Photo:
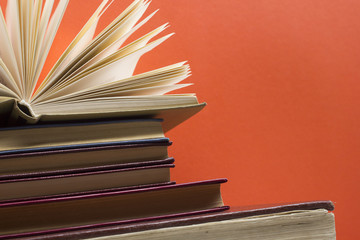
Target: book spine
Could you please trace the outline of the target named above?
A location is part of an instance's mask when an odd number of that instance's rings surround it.
[[[9,118],[7,122],[7,126],[14,126],[28,124],[34,124],[38,122],[40,118],[40,116],[35,116],[32,110],[31,109],[30,105],[18,101],[14,99],[13,107],[11,112],[10,113]]]

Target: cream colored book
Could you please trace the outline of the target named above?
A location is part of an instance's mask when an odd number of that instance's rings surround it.
[[[143,231],[118,235],[99,237],[90,239],[97,240],[165,240],[169,239],[176,240],[194,239],[219,240],[250,240],[254,239],[271,240],[336,240],[334,215],[323,209],[314,210],[294,211],[244,218],[235,219],[191,225]]]
[[[127,116],[139,116],[163,114],[172,116],[178,112],[190,116],[200,110],[205,104],[199,104],[195,94],[167,94],[172,91],[190,85],[179,83],[190,76],[190,68],[186,62],[177,63],[134,76],[134,69],[141,56],[153,49],[169,38],[172,34],[158,37],[169,25],[164,24],[132,42],[124,44],[129,37],[149,20],[157,11],[143,17],[151,1],[143,0],[136,0],[95,37],[94,34],[100,17],[113,2],[109,0],[103,0],[90,18],[60,57],[44,79],[39,79],[39,77],[69,1],[62,0],[56,5],[53,0],[16,0],[7,2],[6,12],[0,9],[0,116],[9,116],[11,121],[16,121],[19,116],[30,124],[39,121],[54,121]]]

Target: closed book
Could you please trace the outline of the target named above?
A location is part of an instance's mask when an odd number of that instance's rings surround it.
[[[28,174],[9,175],[0,177],[0,203],[6,201],[15,201],[16,199],[35,198],[46,196],[70,194],[101,191],[102,192],[126,187],[143,186],[157,184],[164,184],[170,182],[170,168],[174,168],[174,164],[170,164],[174,160],[172,159],[158,161],[158,163],[169,163],[156,165],[132,167],[125,168],[121,165],[83,169],[70,169],[66,171],[50,172],[35,172]]]
[[[152,161],[168,158],[168,148],[171,144],[168,138],[156,138],[154,139],[146,139],[126,141],[96,143],[46,147],[21,149],[0,152],[0,175],[7,175],[37,172],[58,171],[77,168],[103,167],[109,165],[125,164],[137,166],[139,162],[144,165],[147,161],[150,166]]]
[[[0,215],[2,219],[0,231],[0,239],[5,238],[26,237],[28,233],[51,233],[56,232],[60,229],[81,229],[85,227],[95,227],[106,226],[123,223],[139,222],[156,218],[165,218],[191,214],[206,211],[218,211],[226,209],[221,198],[220,185],[228,180],[225,179],[218,179],[199,182],[137,189],[122,191],[116,191],[93,194],[86,194],[73,196],[55,197],[27,200],[27,199],[10,202],[0,203]]]
[[[259,211],[257,215],[253,215],[250,217],[241,217],[241,212],[228,213],[231,217],[226,215],[222,217],[225,220],[221,220],[221,212],[217,221],[201,223],[178,227],[173,227],[142,231],[117,235],[105,237],[101,239],[134,240],[158,240],[175,239],[179,240],[194,239],[212,239],[231,240],[235,239],[240,240],[256,239],[267,240],[287,240],[291,239],[302,240],[336,240],[336,235],[334,217],[333,213],[329,213],[328,209],[321,208],[309,210],[296,210],[276,211],[272,213],[264,211]],[[226,217],[231,218],[225,221]]]
[[[287,239],[335,239],[336,235],[333,211],[334,207],[333,203],[329,201],[312,201],[310,202],[304,202],[280,204],[270,204],[236,207],[231,207],[229,210],[203,213],[163,219],[157,219],[132,223],[93,227],[91,226],[80,229],[60,229],[56,232],[50,233],[30,233],[25,237],[28,239],[49,240],[47,239],[59,240],[98,239],[128,239],[132,240],[151,239],[227,239],[264,239],[268,240]]]
[[[4,153],[10,153],[14,150],[19,150],[37,148],[63,146],[75,145],[92,144],[107,142],[108,143],[113,142],[139,140],[148,139],[163,138],[164,135],[160,119],[135,119],[131,120],[122,120],[104,121],[73,123],[67,123],[36,125],[0,128],[0,152]]]

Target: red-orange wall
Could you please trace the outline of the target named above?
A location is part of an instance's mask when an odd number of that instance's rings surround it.
[[[359,189],[360,177],[360,96],[360,2],[355,0],[221,0],[154,0],[148,12],[160,8],[160,12],[140,32],[144,33],[168,21],[172,24],[167,33],[174,31],[176,35],[152,52],[143,57],[136,71],[141,72],[188,59],[194,75],[187,80],[196,84],[183,92],[196,92],[200,100],[209,103],[205,110],[166,135],[175,142],[170,151],[176,160],[176,168],[172,172],[174,181],[183,182],[224,177],[230,180],[223,188],[224,203],[231,205],[243,205],[328,199],[335,202],[336,227],[338,239],[360,239],[356,226],[360,225]],[[47,69],[75,35],[100,2],[99,0],[71,0],[67,11],[48,64]],[[116,1],[104,16],[101,26],[109,22],[129,4],[131,0]]]

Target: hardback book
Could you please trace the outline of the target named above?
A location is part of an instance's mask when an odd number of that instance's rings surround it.
[[[162,120],[158,119],[133,119],[131,120],[123,120],[101,121],[74,123],[66,123],[39,125],[31,125],[0,128],[0,154],[14,153],[14,151],[27,149],[62,146],[64,148],[67,146],[76,146],[80,147],[86,144],[111,143],[138,140],[164,138],[164,134],[162,126]]]
[[[72,172],[76,169],[110,169],[114,165],[118,166],[129,167],[145,166],[159,164],[159,161],[167,161],[168,157],[168,148],[171,144],[168,138],[156,138],[152,139],[145,139],[129,141],[93,143],[94,144],[71,145],[51,147],[21,149],[9,151],[0,151],[0,177],[6,175],[32,174],[38,172],[46,173],[50,174],[54,171],[64,173]]]
[[[233,212],[232,218],[228,220],[218,220],[214,222],[201,223],[178,227],[163,228],[130,233],[114,236],[104,237],[101,239],[148,240],[184,239],[217,239],[226,240],[235,239],[244,240],[251,239],[274,240],[286,240],[290,239],[305,240],[327,240],[336,239],[334,215],[326,209],[318,209],[314,210],[297,210],[272,213],[268,213],[263,215],[255,215],[246,218],[236,217],[236,213],[241,216],[241,212]],[[218,218],[222,217],[226,218],[228,213],[219,213]]]
[[[156,11],[142,18],[151,1],[141,0],[136,0],[96,36],[94,36],[99,19],[111,4],[111,0],[103,0],[93,14],[47,74],[44,79],[39,79],[41,73],[69,0],[60,0],[57,5],[52,1],[8,1],[5,15],[0,8],[0,114],[3,124],[18,124],[57,121],[119,117],[150,116],[159,115],[166,120],[166,129],[170,128],[199,111],[205,104],[199,104],[195,94],[166,94],[172,91],[190,85],[178,83],[190,76],[190,66],[184,62],[177,63],[151,71],[140,74],[134,75],[134,69],[141,56],[158,46],[173,34],[168,34],[153,40],[167,28],[168,24],[163,25],[127,44],[127,39],[150,19]]]
[[[14,201],[21,199],[35,199],[43,197],[54,196],[60,197],[61,196],[79,194],[119,191],[123,188],[145,187],[149,186],[170,184],[170,168],[174,168],[173,159],[160,160],[157,165],[149,166],[142,166],[126,168],[121,165],[116,165],[86,169],[69,169],[65,171],[45,172],[34,172],[30,174],[21,174],[0,176],[0,203]]]
[[[40,234],[45,234],[56,233],[59,229],[78,230],[88,227],[103,227],[112,225],[139,222],[154,219],[163,219],[172,217],[183,216],[192,214],[224,210],[228,208],[223,203],[220,191],[220,185],[228,180],[225,179],[218,179],[199,182],[146,188],[140,188],[131,190],[106,192],[71,196],[55,197],[48,197],[36,199],[29,199],[0,203],[0,213],[1,219],[0,238],[15,238],[26,237],[35,233]]]
[[[329,201],[314,201],[307,202],[280,204],[270,204],[254,206],[233,207],[224,211],[209,211],[205,213],[200,212],[171,218],[154,218],[150,220],[140,221],[129,223],[116,223],[107,225],[87,226],[80,227],[76,229],[66,228],[58,229],[52,232],[32,232],[25,235],[26,239],[49,240],[62,240],[95,239],[99,240],[116,239],[136,240],[189,239],[222,239],[226,240],[239,239],[262,239],[266,240],[297,239],[304,239],[325,240],[336,239],[336,234],[333,211],[335,206]]]

